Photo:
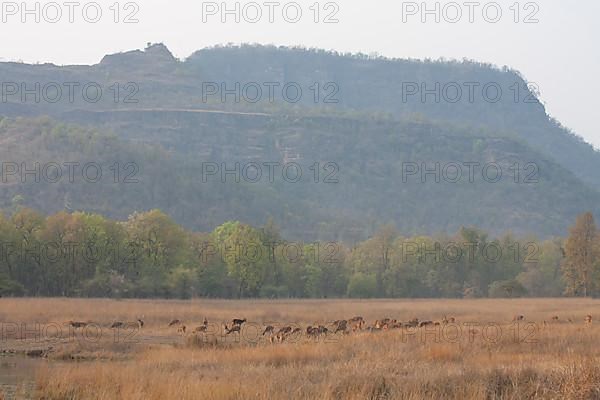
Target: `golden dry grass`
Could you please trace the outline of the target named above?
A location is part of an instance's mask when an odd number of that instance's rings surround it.
[[[77,341],[54,347],[54,355],[85,354],[88,361],[63,363],[59,368],[42,368],[37,376],[38,396],[44,399],[320,399],[516,399],[530,398],[559,399],[600,399],[600,327],[582,323],[587,313],[599,318],[600,302],[594,300],[570,299],[511,300],[291,301],[141,301],[42,299],[0,299],[0,320],[44,323],[72,320],[92,320],[105,327],[115,320],[133,320],[142,314],[146,323],[134,344],[105,339],[93,344]],[[406,321],[414,317],[440,321],[444,315],[457,317],[457,325],[342,335],[316,341],[303,337],[291,342],[271,345],[254,331],[266,323],[308,325],[361,315],[369,322],[386,317]],[[241,338],[231,335],[225,338],[219,331],[209,337],[182,337],[166,325],[173,318],[181,319],[190,326],[199,325],[205,316],[216,325],[241,316],[254,323]],[[515,314],[524,314],[527,321],[517,324],[511,323]],[[560,322],[550,322],[553,315],[560,316]],[[27,341],[12,339],[3,344]]]

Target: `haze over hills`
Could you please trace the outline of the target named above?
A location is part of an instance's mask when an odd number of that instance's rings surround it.
[[[577,214],[587,210],[597,211],[600,198],[600,156],[591,146],[549,118],[534,93],[517,71],[469,62],[431,62],[379,59],[314,50],[252,46],[211,48],[198,51],[185,61],[176,60],[163,45],[153,45],[144,50],[106,56],[99,64],[88,66],[65,66],[0,63],[4,83],[0,115],[6,116],[0,130],[2,161],[56,162],[94,160],[105,165],[135,163],[139,180],[135,185],[2,182],[1,207],[9,207],[14,196],[21,193],[26,204],[50,213],[65,208],[65,198],[72,209],[98,212],[120,219],[139,209],[161,208],[180,223],[197,230],[210,230],[228,218],[259,225],[272,215],[288,237],[357,240],[370,234],[381,224],[393,221],[402,233],[454,232],[462,225],[475,225],[494,233],[510,230],[519,234],[562,235]],[[280,167],[271,183],[266,177],[255,183],[243,179],[240,183],[208,173],[208,168],[258,163],[266,174],[264,163],[284,164],[290,160],[300,164],[304,176],[297,184],[283,178]],[[441,179],[420,172],[425,168],[434,168],[439,163]],[[468,163],[479,163],[471,182],[468,172]],[[457,165],[463,169],[461,179],[453,181]],[[503,172],[498,182],[493,180],[497,167]],[[88,84],[87,100],[79,89]],[[483,166],[495,167],[484,177]],[[70,99],[65,83],[74,89]],[[101,97],[93,93],[97,87],[102,89]]]

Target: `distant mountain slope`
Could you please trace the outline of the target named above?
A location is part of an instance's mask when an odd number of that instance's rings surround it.
[[[417,113],[434,120],[480,125],[496,131],[511,131],[540,151],[550,156],[588,183],[600,189],[600,155],[593,147],[546,115],[544,106],[538,101],[528,84],[520,74],[506,67],[499,69],[490,65],[471,62],[424,62],[413,60],[370,59],[365,56],[351,56],[318,51],[258,46],[222,47],[200,50],[186,60],[186,68],[195,70],[205,81],[228,82],[230,88],[233,82],[298,82],[302,88],[308,88],[318,81],[323,87],[326,82],[334,82],[339,89],[339,103],[326,106],[390,113],[397,119]],[[305,106],[315,106],[310,90],[302,99]],[[496,95],[496,87],[503,91]]]
[[[68,205],[75,209],[96,211],[118,219],[137,209],[162,208],[182,224],[194,229],[209,230],[227,219],[238,219],[259,225],[272,215],[290,238],[361,239],[379,224],[393,221],[405,233],[453,232],[462,225],[477,225],[495,234],[507,230],[544,236],[563,234],[575,215],[583,211],[599,209],[600,157],[591,146],[550,119],[517,72],[474,63],[449,63],[375,59],[359,56],[344,56],[321,51],[254,46],[212,48],[199,51],[183,62],[176,60],[163,45],[153,45],[149,49],[107,56],[96,66],[65,66],[0,63],[4,83],[0,114],[6,116],[0,136],[2,160],[49,162],[53,160],[100,159],[108,169],[115,162],[136,161],[144,183],[126,186],[121,185],[1,184],[0,206],[8,207],[16,194],[22,194],[27,204],[51,213]],[[211,166],[296,161],[302,166],[303,180],[298,183],[287,182],[280,177],[272,182],[222,182],[211,175],[206,183],[202,181],[202,169]],[[463,165],[470,162],[501,167],[503,179],[495,184],[479,178],[473,182],[422,181],[418,173],[407,176],[407,167]],[[277,90],[272,103],[266,93],[255,103],[208,93],[214,83],[232,89],[238,81],[241,88],[248,84],[301,87],[303,94],[298,102],[285,101]],[[449,102],[452,88],[476,85],[502,89],[502,97],[497,102],[464,92],[459,102]],[[435,88],[435,82],[448,89],[436,103],[434,96],[407,95],[408,88]],[[76,124],[67,128],[52,120],[34,118],[46,114],[56,120]],[[56,84],[64,88],[57,102],[51,101]],[[339,178],[337,183],[323,183],[326,174]],[[72,99],[64,85],[74,85]],[[319,183],[313,182],[316,164]],[[80,90],[86,85],[88,99]],[[94,97],[98,86],[103,95]]]
[[[152,45],[144,51],[138,50],[107,56],[98,64],[90,66],[29,65],[16,63],[0,63],[0,72],[4,82],[27,83],[30,90],[37,81],[42,89],[50,82],[60,83],[75,82],[80,84],[72,101],[68,97],[68,88],[63,88],[61,101],[50,103],[42,98],[37,104],[30,94],[23,103],[20,89],[16,94],[7,96],[0,105],[2,115],[58,115],[64,111],[83,108],[93,110],[131,108],[206,108],[305,113],[307,107],[320,112],[351,110],[391,114],[396,120],[420,114],[430,120],[447,121],[468,125],[481,125],[497,132],[508,131],[513,132],[535,148],[551,157],[585,181],[600,190],[600,155],[591,146],[547,116],[545,109],[519,73],[505,67],[501,69],[473,62],[437,62],[406,60],[375,59],[359,55],[344,55],[318,50],[293,49],[268,46],[215,47],[198,51],[183,62],[179,61],[162,45]],[[103,91],[98,102],[86,102],[81,92],[83,86],[90,82],[98,83]],[[220,88],[214,95],[212,83],[225,83],[225,89],[232,89],[239,83],[239,103],[231,93],[222,101]],[[285,84],[292,85],[288,100],[293,100],[296,85],[303,91],[297,102],[285,101],[282,91]],[[256,102],[243,101],[257,98],[253,84],[260,86],[263,91]],[[269,101],[269,84],[273,87],[274,101]],[[90,97],[94,97],[94,90],[89,88]]]
[[[482,131],[468,131],[445,125],[377,119],[371,120],[335,117],[287,117],[178,112],[169,113],[133,111],[129,112],[75,113],[81,120],[94,122],[94,129],[58,124],[46,119],[3,120],[0,127],[1,157],[5,164],[26,162],[29,171],[37,161],[42,169],[52,163],[78,162],[82,169],[88,162],[101,166],[103,178],[98,184],[77,174],[74,183],[69,182],[63,166],[63,178],[56,183],[50,182],[55,175],[52,168],[36,182],[31,175],[22,182],[24,167],[1,184],[0,205],[8,208],[15,195],[23,195],[25,204],[51,213],[63,209],[92,211],[122,219],[134,211],[161,208],[187,227],[207,231],[227,219],[237,219],[258,225],[272,215],[291,238],[343,240],[357,240],[373,232],[378,225],[392,221],[405,233],[455,232],[462,225],[477,225],[494,233],[510,230],[518,234],[534,233],[544,236],[563,234],[565,227],[582,209],[597,209],[600,197],[572,174],[515,139],[494,136]],[[424,162],[431,169],[437,161],[443,166],[460,165],[463,177],[453,184],[457,175],[452,168],[437,178],[410,172],[407,166],[421,169]],[[284,177],[282,165],[289,157],[300,166],[303,176],[296,181],[296,171],[292,169]],[[120,127],[121,139],[100,134],[104,126]],[[466,163],[479,163],[471,183]],[[263,177],[257,180],[254,167],[241,172],[252,163],[260,167]],[[234,170],[237,162],[239,174],[220,175],[225,169]],[[269,181],[266,163],[273,163],[273,179]],[[482,166],[495,165],[484,180]],[[503,177],[495,183],[496,168],[501,168]],[[175,133],[169,133],[165,126],[177,126]],[[155,145],[142,144],[149,138]],[[120,173],[115,179],[115,162]],[[138,181],[126,183],[126,176]],[[96,176],[94,167],[87,175]]]

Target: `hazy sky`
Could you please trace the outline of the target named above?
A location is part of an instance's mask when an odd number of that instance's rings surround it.
[[[146,42],[164,42],[178,58],[185,58],[198,49],[220,43],[256,42],[265,44],[300,45],[353,52],[376,53],[391,57],[414,58],[467,58],[512,67],[521,71],[528,80],[536,83],[551,115],[600,148],[600,133],[596,123],[600,84],[595,74],[600,70],[600,54],[598,50],[600,5],[599,0],[579,0],[573,3],[562,0],[546,0],[542,2],[514,1],[426,1],[426,8],[434,12],[423,15],[422,1],[406,2],[395,0],[348,0],[329,2],[325,0],[274,1],[238,2],[240,22],[235,22],[236,14],[222,15],[222,1],[212,2],[173,0],[166,1],[148,0],[134,2],[109,0],[83,1],[26,1],[30,14],[26,14],[21,0],[14,2],[1,0],[0,5],[0,61],[49,62],[60,64],[95,64],[105,54],[145,47]],[[234,10],[237,2],[229,0],[225,2],[227,9]],[[299,9],[302,14],[298,22],[293,22]],[[257,18],[257,9],[263,13],[258,22],[252,23]]]

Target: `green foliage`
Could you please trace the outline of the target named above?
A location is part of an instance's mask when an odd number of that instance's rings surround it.
[[[354,274],[350,279],[348,286],[348,297],[353,298],[373,298],[378,296],[377,287],[377,281],[375,276],[362,273],[359,272]]]
[[[519,281],[515,280],[509,280],[505,281],[496,281],[489,285],[489,297],[494,298],[511,298],[522,297],[526,295],[527,291]]]
[[[194,233],[181,227],[160,210],[136,213],[123,222],[112,221],[97,214],[61,212],[45,217],[28,208],[21,208],[9,217],[0,214],[0,295],[112,297],[117,298],[139,297],[182,298],[202,297],[221,298],[324,298],[347,297],[356,298],[493,297],[560,296],[569,282],[563,273],[578,260],[586,260],[591,267],[590,287],[596,287],[598,280],[598,252],[582,258],[563,259],[563,240],[559,238],[539,242],[532,238],[518,239],[509,233],[497,239],[476,228],[463,228],[453,235],[401,237],[390,225],[381,227],[372,238],[348,247],[342,243],[319,242],[309,243],[285,242],[272,222],[261,229],[236,221],[225,222],[209,233]],[[583,243],[593,250],[599,243],[591,222],[581,225],[581,217],[576,227],[587,228],[571,230],[578,235],[568,239],[567,254],[581,254],[578,237],[594,239]],[[583,285],[577,276],[573,284]]]
[[[18,282],[10,279],[6,274],[0,273],[0,297],[13,297],[22,296],[26,293],[24,286]]]

